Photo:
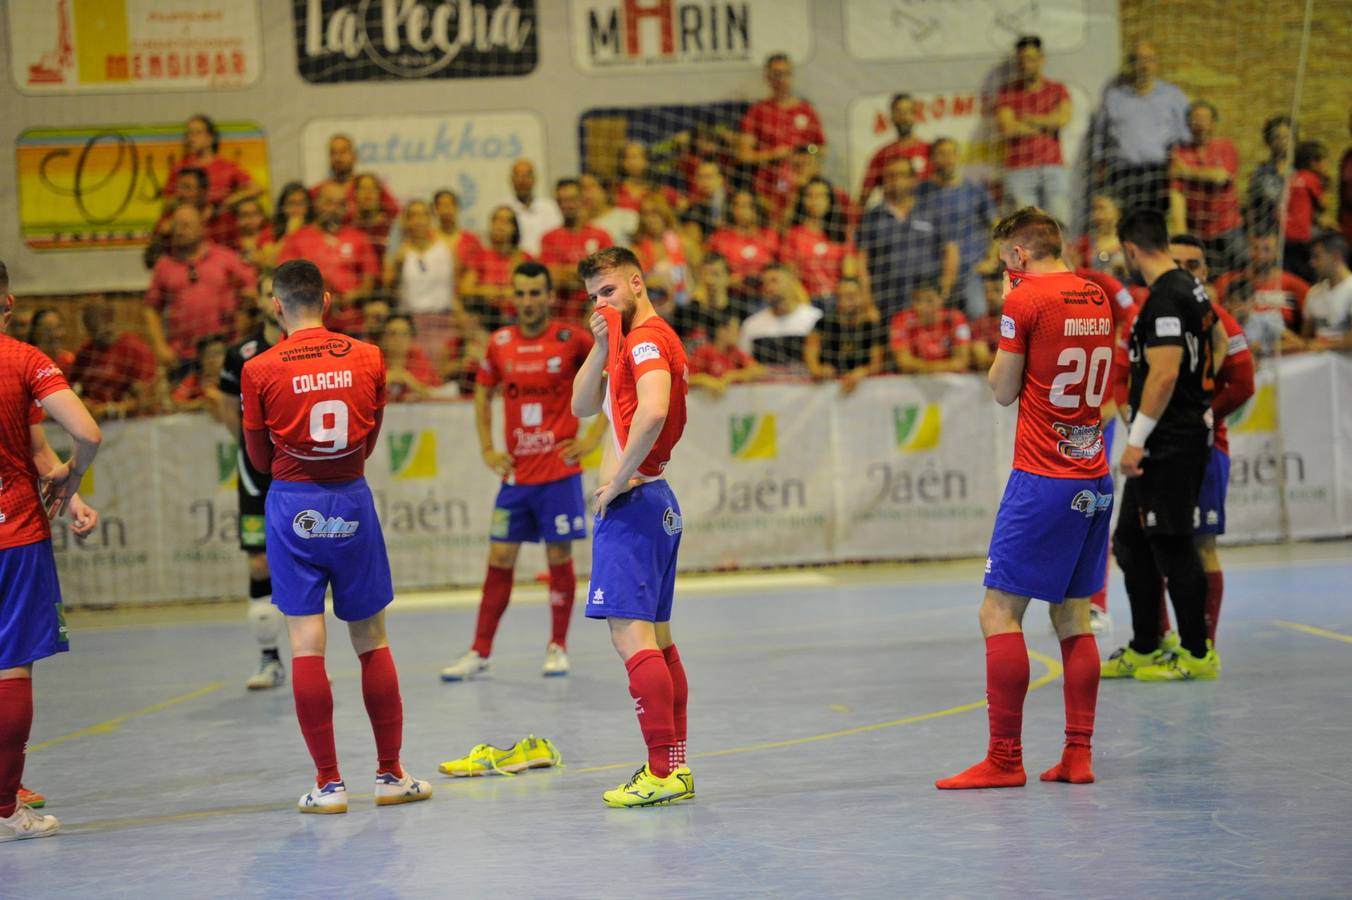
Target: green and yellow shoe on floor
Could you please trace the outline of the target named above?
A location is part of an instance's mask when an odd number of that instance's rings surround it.
[[[1181,642],[1178,633],[1171,629],[1160,637],[1159,648],[1164,654],[1168,655],[1178,652],[1181,646]]]
[[[603,801],[609,806],[617,808],[637,808],[663,805],[693,799],[695,795],[693,776],[689,768],[684,766],[674,770],[667,778],[656,777],[645,763],[628,782],[603,793]]]
[[[441,773],[453,777],[471,777],[489,775],[511,775],[532,768],[542,768],[562,765],[561,755],[553,743],[547,739],[530,735],[509,748],[501,748],[486,744],[476,745],[465,757],[441,763],[438,768]]]
[[[1219,659],[1208,641],[1208,652],[1203,658],[1197,658],[1185,649],[1180,649],[1157,664],[1136,669],[1134,676],[1136,680],[1151,682],[1206,680],[1215,680],[1218,676],[1220,669]]]
[[[1160,663],[1165,657],[1164,651],[1158,650],[1149,654],[1138,653],[1132,649],[1129,644],[1113,652],[1108,659],[1101,663],[1100,677],[1105,679],[1116,678],[1132,678],[1139,669]]]

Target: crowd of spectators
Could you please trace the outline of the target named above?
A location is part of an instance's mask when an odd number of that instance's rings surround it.
[[[1041,40],[1025,35],[1013,46],[1009,80],[990,98],[991,127],[1003,150],[997,176],[968,176],[962,165],[970,150],[953,137],[917,138],[918,100],[899,91],[889,105],[896,137],[873,155],[854,191],[823,176],[829,140],[815,106],[795,91],[793,62],[777,53],[763,67],[769,96],[750,105],[736,130],[698,127],[671,164],[656,168],[643,141],[623,140],[607,164],[541,188],[533,161],[517,158],[503,174],[511,200],[489,211],[482,235],[461,226],[459,196],[449,188],[401,204],[378,174],[362,169],[355,141],[340,133],[328,140],[329,174],[318,184],[285,183],[271,204],[242,167],[221,154],[216,126],[204,115],[187,120],[182,157],[165,183],[164,212],[145,255],[151,278],[144,305],[146,339],[118,329],[106,302],[90,302],[82,312],[88,341],[74,353],[63,345],[65,324],[56,310],[38,310],[22,329],[66,371],[101,417],[209,407],[225,347],[253,330],[259,280],[288,258],[316,262],[333,296],[329,327],[378,344],[386,356],[394,402],[469,395],[488,337],[514,315],[511,273],[533,259],[551,271],[557,318],[583,323],[590,309],[575,267],[580,258],[614,243],[630,246],[642,261],[655,305],[688,344],[693,386],[720,396],[731,384],[769,378],[837,380],[846,394],[874,374],[976,371],[989,365],[999,338],[1002,275],[988,235],[1000,212],[1035,204],[1069,225],[1077,207],[1084,209],[1082,232],[1066,236],[1066,261],[1113,294],[1132,293],[1115,227],[1124,209],[1145,205],[1167,212],[1172,233],[1190,233],[1203,245],[1215,296],[1239,317],[1259,354],[1352,347],[1352,278],[1346,242],[1352,235],[1352,149],[1342,157],[1335,197],[1326,146],[1301,139],[1286,116],[1273,116],[1262,128],[1268,156],[1253,166],[1241,193],[1241,161],[1214,105],[1159,78],[1157,51],[1144,41],[1131,48],[1124,73],[1107,87],[1090,121],[1087,193],[1075,197],[1062,135],[1075,114],[1070,92],[1045,74]]]

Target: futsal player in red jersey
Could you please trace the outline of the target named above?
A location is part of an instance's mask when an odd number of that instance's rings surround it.
[[[78,496],[77,489],[101,442],[101,432],[54,362],[33,346],[0,334],[0,843],[52,835],[61,827],[55,816],[37,814],[18,798],[33,715],[32,671],[34,662],[69,649],[48,519],[69,511],[72,531],[80,537],[92,531],[98,517]],[[70,460],[62,463],[48,445],[40,422],[46,412],[72,436],[76,447]],[[0,332],[7,327],[15,299],[8,293],[8,270],[0,261]]]
[[[1021,745],[1022,711],[1030,677],[1022,620],[1030,598],[1046,599],[1063,655],[1066,743],[1061,762],[1042,774],[1042,781],[1093,782],[1091,744],[1099,679],[1097,647],[1090,627],[1090,597],[1104,582],[1114,484],[1103,448],[1101,405],[1107,390],[1113,332],[1109,297],[1098,287],[1073,274],[1062,259],[1062,239],[1056,220],[1034,207],[1021,209],[998,224],[994,232],[1009,284],[1002,316],[1000,345],[988,376],[998,404],[1019,402],[1013,468],[998,512],[986,564],[985,596],[979,616],[985,640],[990,737],[987,758],[961,773],[935,782],[939,789],[1016,787],[1026,784]]]
[[[345,813],[348,795],[338,767],[332,723],[333,698],[323,659],[326,647],[325,590],[332,588],[334,613],[347,623],[352,644],[360,660],[363,697],[378,751],[374,798],[379,806],[429,799],[432,787],[407,773],[400,763],[403,717],[397,674],[386,636],[384,610],[393,598],[391,574],[381,529],[364,475],[364,463],[376,446],[386,398],[384,362],[378,347],[326,329],[322,324],[332,301],[316,265],[295,259],[279,266],[273,277],[273,310],[287,337],[244,363],[241,381],[243,439],[252,465],[273,477],[266,499],[265,526],[275,605],[285,614],[293,657],[293,690],[298,721],[317,771],[315,784],[298,802],[303,813]]]
[[[472,648],[440,673],[444,682],[468,680],[486,669],[498,625],[509,604],[520,544],[544,541],[549,571],[551,633],[541,674],[561,677],[570,671],[565,645],[576,591],[571,542],[585,538],[585,514],[580,459],[597,447],[607,424],[600,416],[583,437],[578,437],[579,422],[570,409],[571,384],[593,345],[591,334],[575,325],[552,321],[549,312],[553,291],[550,271],[541,263],[530,261],[518,264],[513,275],[513,295],[519,322],[498,330],[490,340],[478,373],[475,394],[476,420],[483,462],[503,479],[493,510],[488,565]],[[499,387],[504,399],[504,451],[498,451],[493,445],[491,397]]]
[[[626,248],[607,248],[584,259],[577,268],[596,310],[590,322],[596,342],[573,383],[572,413],[582,418],[606,410],[614,440],[607,445],[595,502],[593,561],[586,616],[607,619],[613,645],[625,663],[649,759],[628,782],[602,795],[605,804],[616,807],[643,807],[693,799],[695,782],[685,760],[687,684],[684,668],[672,637],[670,623],[682,522],[679,504],[662,475],[685,426],[688,367],[682,344],[673,329],[654,312],[637,256]]]

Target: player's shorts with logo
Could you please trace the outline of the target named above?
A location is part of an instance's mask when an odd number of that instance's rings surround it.
[[[1010,475],[995,521],[988,555],[984,586],[1009,593],[1059,603],[1067,597],[1089,597],[1105,585],[1114,482],[1109,474],[1096,478],[1056,478],[1015,470]]]
[[[259,472],[248,463],[246,455],[241,448],[238,454],[237,469],[237,494],[238,498],[240,547],[246,551],[263,551],[266,545],[265,512],[265,500],[271,481],[271,475]]]
[[[326,588],[332,587],[334,612],[338,618],[348,622],[367,618],[384,609],[393,598],[391,573],[383,537],[370,491],[364,478],[342,483],[319,484],[274,479],[266,496],[267,535],[274,604],[286,615],[323,614]]]
[[[1201,484],[1198,501],[1195,533],[1201,535],[1217,535],[1225,533],[1225,504],[1231,463],[1229,455],[1213,446],[1210,453],[1210,457]]]
[[[681,512],[673,492],[664,478],[633,487],[610,503],[604,517],[596,517],[593,526],[593,561],[585,616],[592,618],[620,617],[656,622],[668,622],[671,616],[677,560],[682,530]]]
[[[571,541],[585,538],[585,506],[581,474],[575,474],[555,481],[528,485],[502,484],[495,503],[489,539],[496,542],[526,543]]]
[[[69,645],[51,540],[46,540],[0,550],[0,628],[0,669],[20,667],[69,649]]]
[[[1127,479],[1123,487],[1119,523],[1120,529],[1122,520],[1130,514],[1146,534],[1190,536],[1196,534],[1201,517],[1198,506],[1202,483],[1210,460],[1208,455],[1195,456],[1172,456],[1162,460],[1145,457],[1142,466],[1142,475]]]

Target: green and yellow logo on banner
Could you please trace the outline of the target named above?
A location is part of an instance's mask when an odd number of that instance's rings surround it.
[[[430,431],[394,433],[390,434],[390,470],[393,477],[401,479],[415,479],[434,478],[437,473],[437,452],[435,432]]]
[[[216,442],[216,450],[218,489],[223,490],[232,490],[236,488],[238,481],[238,445],[233,442]]]
[[[1257,387],[1254,395],[1237,409],[1226,419],[1232,433],[1238,434],[1257,433],[1269,433],[1276,430],[1278,416],[1276,390],[1272,384],[1262,384]]]
[[[894,407],[893,414],[895,437],[895,444],[898,450],[911,452],[935,449],[940,443],[942,431],[942,419],[939,404],[929,404]]]
[[[730,450],[733,457],[740,460],[773,459],[777,457],[777,438],[776,417],[772,414],[747,414],[732,416],[730,420]]]

